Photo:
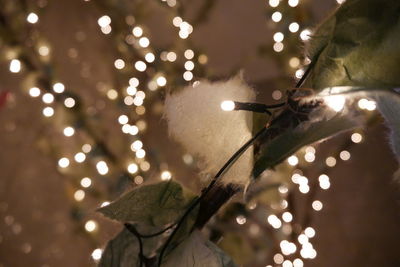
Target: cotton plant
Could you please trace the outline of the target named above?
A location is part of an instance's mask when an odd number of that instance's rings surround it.
[[[264,171],[272,169],[303,146],[328,138],[338,133],[362,125],[363,121],[354,107],[354,101],[360,97],[368,97],[376,101],[379,109],[391,129],[390,138],[394,153],[400,158],[400,90],[400,49],[400,2],[396,0],[348,0],[316,29],[307,46],[307,55],[312,62],[306,67],[305,73],[293,89],[288,89],[285,101],[276,105],[256,103],[256,92],[245,83],[240,75],[225,81],[213,82],[202,80],[168,95],[165,102],[165,117],[170,135],[199,160],[200,172],[211,179],[198,197],[175,181],[164,181],[159,183],[140,186],[109,205],[100,209],[105,216],[124,223],[125,229],[107,245],[99,266],[235,266],[234,262],[220,249],[206,238],[201,231],[210,218],[237,193],[245,191]],[[252,125],[257,113],[264,113],[266,119],[260,124]]]

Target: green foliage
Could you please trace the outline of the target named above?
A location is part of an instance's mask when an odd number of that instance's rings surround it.
[[[223,251],[210,241],[206,241],[203,237],[199,231],[195,230],[192,234],[170,253],[162,265],[162,267],[185,267],[189,266],[196,267],[232,267],[236,266],[230,258]]]
[[[336,116],[328,120],[319,121],[306,126],[304,125],[293,129],[289,128],[286,131],[263,146],[260,155],[255,163],[253,170],[253,177],[256,178],[265,170],[273,167],[278,164],[297,151],[297,150],[306,145],[331,136],[340,132],[356,127],[357,123],[353,120],[341,115],[336,115]]]
[[[172,181],[166,181],[158,183],[140,186],[127,193],[117,200],[108,205],[97,210],[109,218],[123,222],[130,222],[148,226],[162,226],[173,223],[179,218],[194,198],[194,194],[183,188],[179,183]]]

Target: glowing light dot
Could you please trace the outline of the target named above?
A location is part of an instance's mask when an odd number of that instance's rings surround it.
[[[179,27],[182,22],[183,22],[182,18],[177,16],[178,17],[174,17],[172,23],[173,21],[173,25],[176,27]]]
[[[161,180],[169,180],[173,177],[172,176],[171,172],[167,171],[163,171],[160,176],[161,178]]]
[[[189,81],[193,79],[193,73],[189,71],[185,71],[183,75],[184,80]]]
[[[106,162],[104,161],[100,161],[96,164],[96,168],[99,174],[104,175],[108,173],[109,169]]]
[[[339,4],[343,4],[346,0],[337,0],[335,1]]]
[[[129,106],[133,104],[134,102],[134,98],[131,96],[126,96],[124,99],[124,103]]]
[[[274,262],[277,264],[282,264],[284,260],[283,256],[281,255],[283,254],[278,254],[280,253],[276,254],[275,254],[273,258]]]
[[[335,166],[337,161],[336,160],[334,157],[328,157],[325,162],[328,167],[333,167]]]
[[[45,117],[50,117],[54,115],[54,109],[51,107],[45,107],[42,112]]]
[[[166,85],[167,81],[165,77],[161,76],[159,76],[156,81],[158,86],[162,86],[161,87]]]
[[[65,88],[64,84],[63,84],[59,82],[58,82],[54,84],[53,87],[53,91],[56,93],[63,93],[65,90]]]
[[[272,97],[274,100],[278,100],[282,98],[282,92],[279,90],[274,90],[272,93]]]
[[[324,102],[325,100],[326,105],[333,109],[334,111],[339,112],[344,108],[346,100],[344,96],[340,95],[331,95],[333,96],[328,96],[324,97]]]
[[[321,201],[317,200],[315,200],[314,202],[313,200],[312,207],[315,211],[320,211],[323,207],[323,205]]]
[[[101,31],[105,34],[107,35],[107,34],[111,33],[112,29],[110,25],[108,25],[104,27],[101,27]]]
[[[300,65],[300,61],[299,58],[295,57],[292,57],[289,61],[289,66],[292,68],[296,68]]]
[[[38,51],[41,56],[45,56],[49,55],[50,51],[50,49],[46,46],[40,46],[38,50]]]
[[[132,163],[128,165],[127,169],[129,173],[133,174],[137,172],[138,170],[138,165],[134,163]]]
[[[63,132],[65,136],[69,137],[74,135],[75,131],[73,127],[67,126],[69,127],[64,128]]]
[[[360,143],[361,142],[363,138],[361,134],[357,133],[353,133],[351,136],[351,138],[352,142],[356,143]]]
[[[74,199],[79,202],[83,200],[85,197],[85,192],[82,190],[81,189],[77,190],[74,194]]]
[[[185,49],[184,56],[185,58],[190,60],[191,59],[194,57],[194,51],[190,49],[186,50]]]
[[[35,87],[33,87],[29,89],[29,95],[32,97],[37,97],[39,96],[41,92],[39,88]]]
[[[168,52],[166,56],[167,60],[171,62],[174,62],[177,58],[177,57],[176,53],[171,51],[172,52]]]
[[[98,261],[100,260],[102,256],[103,250],[99,248],[96,249],[92,251],[94,252],[91,253],[91,258],[92,256],[93,260]]]
[[[114,65],[116,69],[123,69],[125,66],[125,62],[121,59],[117,59],[116,61],[115,59]]]
[[[145,55],[145,60],[149,63],[150,63],[154,62],[155,58],[155,55],[152,53],[150,52]]]
[[[14,60],[11,60],[9,67],[10,72],[15,73],[16,73],[20,72],[21,68],[21,64],[20,60],[16,59],[12,59]]]
[[[311,227],[307,227],[304,232],[307,237],[309,238],[313,238],[315,235],[316,234],[314,229]]]
[[[306,147],[305,151],[306,153],[310,153],[315,154],[316,153],[316,149],[312,146],[307,146],[309,147]]]
[[[280,0],[269,0],[269,5],[272,7],[277,7],[279,4]]]
[[[274,228],[277,229],[281,227],[282,225],[282,223],[280,219],[275,215],[269,215],[267,219],[268,223]]]
[[[104,207],[109,205],[111,203],[108,201],[104,201],[100,206],[100,207]]]
[[[148,47],[150,43],[149,39],[147,37],[143,37],[139,39],[139,45],[144,48]]]
[[[319,184],[321,188],[321,189],[325,190],[329,189],[330,185],[330,180],[328,176],[324,174],[323,174],[321,175],[320,175],[318,179],[319,179]]]
[[[81,163],[82,163],[84,160],[85,162],[86,156],[84,153],[80,152],[76,154],[75,154],[74,158],[76,162]]]
[[[111,18],[109,16],[105,15],[101,17],[100,17],[97,22],[98,22],[98,25],[103,28],[107,26],[109,26],[109,25],[111,22]]]
[[[298,31],[300,27],[298,23],[294,22],[289,25],[289,30],[290,32],[294,33]]]
[[[26,19],[27,21],[28,22],[32,24],[34,24],[38,22],[39,18],[37,14],[32,12],[30,13],[29,13]]]
[[[305,41],[310,39],[311,31],[308,29],[303,30],[300,34],[300,36],[301,40]]]
[[[274,12],[271,17],[274,22],[279,22],[282,18],[282,13],[277,11],[278,12]]]
[[[286,260],[282,263],[282,267],[293,267],[293,265],[291,261],[287,260]]]
[[[89,153],[92,149],[91,145],[89,144],[84,144],[82,147],[82,151],[85,153]]]
[[[294,7],[295,7],[299,4],[299,0],[288,0],[288,2],[289,6]]]
[[[135,64],[135,67],[138,71],[143,72],[146,70],[147,66],[145,62],[141,61],[137,61]]]
[[[304,70],[302,69],[298,69],[295,73],[295,77],[299,79],[303,77],[302,76],[304,75]]]
[[[287,159],[287,160],[289,164],[289,165],[294,166],[296,166],[297,165],[299,161],[297,157],[293,155],[291,156]]]
[[[341,151],[340,154],[340,158],[345,161],[349,160],[351,156],[351,155],[348,151],[344,150],[345,151]]]
[[[304,194],[307,194],[309,192],[310,188],[308,185],[309,184],[301,183],[299,187],[299,191]]]
[[[282,219],[286,222],[291,222],[293,218],[292,214],[289,212],[284,212],[282,215]]]
[[[222,110],[227,111],[231,111],[235,109],[235,105],[234,101],[228,100],[221,102],[220,106]]]
[[[277,42],[278,43],[274,43],[273,48],[273,49],[275,52],[279,52],[283,51],[284,47],[283,43]]]
[[[245,224],[247,220],[245,219],[247,218],[242,215],[240,215],[236,217],[236,222],[240,225],[241,225]]]
[[[58,161],[58,163],[59,167],[64,168],[68,167],[70,163],[69,159],[65,157],[64,157],[62,158]]]
[[[64,100],[64,104],[67,108],[71,108],[75,106],[76,102],[73,98],[69,97]]]
[[[282,42],[284,38],[284,34],[280,32],[276,32],[278,33],[275,33],[273,37],[274,41],[280,43],[278,42]]]
[[[96,230],[97,228],[97,223],[95,222],[96,221],[90,220],[86,222],[85,225],[85,230],[88,232],[92,232]]]
[[[193,62],[194,61],[186,61],[184,65],[185,69],[189,71],[193,70],[195,66]]]
[[[120,124],[124,124],[128,123],[129,119],[128,116],[124,115],[120,115],[118,119],[118,121]]]
[[[118,92],[114,89],[111,89],[107,91],[107,97],[111,100],[115,100],[118,96]]]
[[[135,37],[139,37],[142,36],[143,33],[143,29],[141,27],[137,26],[133,28],[132,33]]]
[[[51,93],[47,93],[42,96],[42,101],[45,103],[49,104],[53,102],[54,101],[54,97]]]
[[[136,150],[136,157],[139,158],[144,158],[146,154],[145,150],[141,149],[140,148],[137,152]]]
[[[208,62],[208,57],[206,55],[202,54],[200,56],[199,54],[198,61],[199,63],[204,65],[205,64]]]
[[[82,187],[87,188],[91,186],[92,182],[92,181],[89,177],[85,177],[81,179],[80,183]]]
[[[293,267],[303,267],[304,265],[303,261],[300,259],[298,258],[294,260],[293,263]]]

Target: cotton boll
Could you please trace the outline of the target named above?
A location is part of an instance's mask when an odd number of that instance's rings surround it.
[[[228,159],[247,141],[252,137],[252,113],[248,111],[223,111],[221,108],[221,102],[228,100],[244,102],[254,102],[255,96],[254,91],[245,84],[240,77],[237,76],[227,81],[212,82],[206,81],[201,81],[197,86],[189,86],[177,93],[167,96],[165,103],[165,117],[168,123],[169,132],[172,137],[183,145],[190,154],[194,154],[198,156],[205,167],[204,171],[213,175],[215,175]],[[245,186],[248,182],[253,163],[253,149],[251,146],[237,161],[221,179],[222,183],[226,184],[231,183]]]

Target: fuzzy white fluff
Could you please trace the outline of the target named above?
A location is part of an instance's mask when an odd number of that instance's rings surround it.
[[[189,86],[174,94],[167,96],[165,103],[165,118],[167,119],[169,132],[172,137],[183,145],[189,153],[197,155],[204,166],[204,171],[214,176],[227,160],[247,141],[252,137],[252,116],[251,112],[245,111],[223,111],[220,107],[221,101],[228,100],[247,102],[254,102],[255,94],[253,90],[242,81],[241,77],[237,76],[229,80],[216,82],[202,81],[196,86]],[[241,185],[246,185],[249,180],[250,174],[253,164],[253,149],[252,147],[247,150],[225,175],[221,178],[221,182],[225,184],[231,183]]]

